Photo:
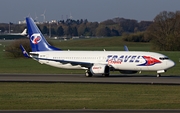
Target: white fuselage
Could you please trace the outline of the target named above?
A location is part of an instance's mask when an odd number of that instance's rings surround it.
[[[146,71],[157,71],[166,70],[170,68],[175,65],[173,61],[167,58],[167,56],[157,53],[151,52],[147,52],[127,51],[42,51],[40,52],[31,52],[30,56],[39,61],[40,63],[49,65],[60,68],[69,69],[89,69],[86,67],[84,67],[80,65],[73,65],[70,63],[65,63],[58,62],[58,60],[62,61],[79,62],[79,64],[82,62],[96,64],[100,64],[112,66],[114,69],[119,70],[127,70]]]

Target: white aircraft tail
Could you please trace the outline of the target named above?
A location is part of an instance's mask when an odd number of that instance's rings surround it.
[[[23,35],[27,35],[27,29],[23,29],[25,30],[20,34]]]

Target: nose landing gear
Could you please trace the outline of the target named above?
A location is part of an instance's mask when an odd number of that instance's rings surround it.
[[[157,77],[161,77],[161,74],[159,73],[157,73]]]

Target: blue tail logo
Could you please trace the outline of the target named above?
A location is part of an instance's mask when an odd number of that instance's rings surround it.
[[[36,24],[35,24],[33,19],[29,17],[27,17],[26,20],[28,32],[29,37],[30,41],[31,48],[33,52],[42,51],[57,51],[62,49],[60,49],[52,46],[46,41],[45,37],[44,37],[39,29]]]
[[[42,39],[39,33],[35,34],[33,34],[30,38],[31,42],[34,44],[38,44],[41,40]]]

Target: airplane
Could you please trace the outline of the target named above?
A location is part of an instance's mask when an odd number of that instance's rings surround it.
[[[32,51],[27,54],[26,50],[21,46],[22,51],[25,56],[33,59],[37,61],[42,64],[45,64],[59,68],[68,69],[81,69],[85,70],[85,76],[87,77],[91,77],[94,75],[101,75],[106,77],[110,75],[110,71],[118,71],[123,74],[134,74],[138,72],[145,71],[156,71],[157,73],[157,77],[160,77],[162,72],[163,73],[167,71],[167,70],[175,65],[175,63],[166,56],[162,54],[153,52],[133,51],[129,51],[127,47],[125,45],[125,51],[74,51],[66,50],[68,51],[62,50],[60,49],[50,45],[46,40],[39,29],[34,22],[34,21],[31,17],[27,17],[26,19],[28,34]]]
[[[15,35],[22,36],[26,36],[27,34],[27,29],[24,29],[22,33],[6,33],[2,35]]]

